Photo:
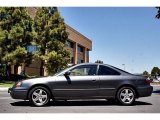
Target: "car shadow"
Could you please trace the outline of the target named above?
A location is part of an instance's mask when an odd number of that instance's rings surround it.
[[[121,105],[120,104],[116,102],[106,101],[54,101],[54,102],[52,101],[50,102],[46,106],[42,106],[45,107],[56,106],[57,108],[57,106],[61,107],[68,106],[123,106]],[[26,106],[34,107],[36,106],[32,106],[30,102],[28,101],[16,101],[18,102],[9,103],[13,106]],[[148,105],[153,105],[150,103],[139,101],[135,101],[133,105],[131,106],[135,106]]]

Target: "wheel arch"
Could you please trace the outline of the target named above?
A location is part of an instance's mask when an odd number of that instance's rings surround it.
[[[137,91],[135,86],[131,84],[122,84],[124,85],[120,85],[117,90],[115,96],[116,97],[119,90],[123,87],[130,87],[134,90],[136,94],[136,98],[140,97],[139,96],[138,91]]]
[[[51,98],[53,98],[53,95],[51,90],[47,85],[43,84],[34,84],[36,85],[31,86],[28,91],[27,94],[27,99],[29,99],[29,94],[32,89],[39,86],[40,87],[42,87],[46,88],[49,92]]]

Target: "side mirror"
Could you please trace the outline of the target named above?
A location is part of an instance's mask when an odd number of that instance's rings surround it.
[[[71,73],[71,71],[68,71],[64,73],[64,76],[69,76]]]

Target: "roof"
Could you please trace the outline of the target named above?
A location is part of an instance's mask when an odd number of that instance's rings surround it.
[[[90,50],[92,50],[92,41],[77,31],[71,27],[69,25],[65,24],[67,29],[67,32],[69,32],[69,34],[68,38],[74,42],[76,42],[80,45],[85,47]]]

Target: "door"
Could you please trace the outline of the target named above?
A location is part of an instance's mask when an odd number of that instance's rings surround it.
[[[68,99],[73,98],[71,99],[78,98],[90,98],[94,97],[98,95],[99,81],[99,77],[97,75],[97,65],[81,65],[76,67],[75,67],[69,70],[70,74],[66,76],[62,75],[57,76],[56,81],[54,92],[54,96],[60,98],[64,98]]]
[[[120,73],[117,71],[107,66],[103,65],[99,65],[98,76],[99,74],[100,83],[100,87],[99,94],[100,96],[109,98],[110,97],[114,97],[116,92],[116,87],[119,83],[120,79]]]

